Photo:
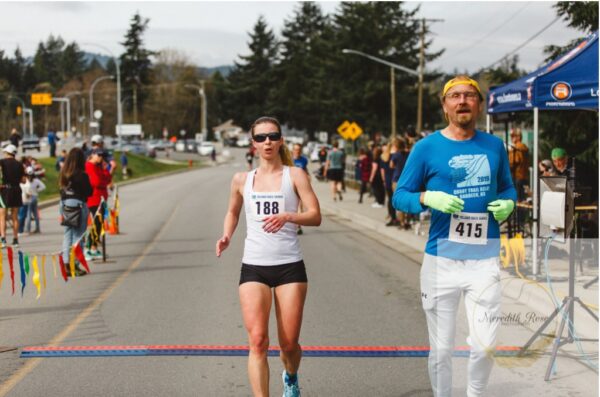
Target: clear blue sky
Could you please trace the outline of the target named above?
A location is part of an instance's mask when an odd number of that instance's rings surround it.
[[[46,39],[49,34],[59,35],[68,41],[97,43],[109,48],[115,55],[123,52],[120,43],[128,27],[131,16],[137,11],[151,20],[145,37],[146,45],[153,50],[173,48],[185,53],[191,61],[201,66],[213,66],[231,64],[238,54],[247,54],[248,33],[261,13],[278,35],[285,19],[291,15],[298,2],[44,2],[0,2],[0,47],[11,56],[18,44],[25,56],[33,55],[39,42]],[[434,49],[446,48],[446,54],[438,60],[427,65],[427,69],[474,71],[495,61],[524,42],[556,17],[552,2],[406,2],[405,6],[411,8],[421,4],[420,17],[445,19],[432,25]],[[559,21],[519,52],[521,69],[534,70],[543,60],[542,49],[546,44],[564,44],[581,34],[567,27],[563,21]],[[339,2],[319,2],[325,12],[333,13]],[[101,52],[95,47],[82,47],[87,50]]]

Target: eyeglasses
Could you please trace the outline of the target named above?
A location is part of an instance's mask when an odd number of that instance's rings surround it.
[[[463,95],[467,101],[468,100],[472,101],[478,99],[479,99],[479,94],[475,92],[469,91],[465,92],[454,92],[446,94],[445,97],[449,99],[454,101],[459,100]]]
[[[253,140],[260,143],[265,142],[267,138],[272,142],[281,140],[282,134],[279,132],[270,132],[272,133],[260,134],[254,135]]]

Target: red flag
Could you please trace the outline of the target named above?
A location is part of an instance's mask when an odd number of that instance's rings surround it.
[[[66,283],[67,280],[67,275],[64,262],[61,254],[58,255],[59,261],[59,265],[61,272],[63,278]]]
[[[90,269],[84,255],[80,244],[79,243],[75,245],[74,250],[75,255],[79,262],[84,266],[85,270],[89,273],[91,273]]]
[[[13,251],[11,246],[7,247],[7,254],[9,262],[10,272],[12,287],[12,295],[14,295],[15,288],[14,287],[14,275],[13,256]]]

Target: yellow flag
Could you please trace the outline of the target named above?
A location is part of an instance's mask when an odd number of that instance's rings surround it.
[[[41,271],[43,288],[46,289],[46,276],[45,267],[46,255],[42,255],[41,258]]]
[[[70,253],[70,269],[71,277],[75,278],[75,257],[74,250],[75,249],[71,248]]]
[[[51,257],[53,268],[54,279],[55,278],[57,278],[56,260],[56,258],[53,254]]]
[[[36,299],[39,299],[41,295],[40,275],[37,260],[37,256],[34,256],[32,263],[34,272],[33,273],[32,281],[36,287],[37,291],[37,295]]]

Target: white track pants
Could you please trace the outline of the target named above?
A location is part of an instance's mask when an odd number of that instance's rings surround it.
[[[493,365],[492,355],[495,347],[497,330],[499,325],[501,289],[500,283],[499,262],[497,257],[480,260],[454,260],[425,254],[420,276],[422,302],[426,315],[431,350],[428,361],[429,376],[435,397],[450,397],[452,388],[452,356],[454,349],[456,316],[461,296],[464,294],[466,311],[469,325],[469,336],[467,340],[471,349],[468,366],[468,378],[467,397],[482,397]]]

